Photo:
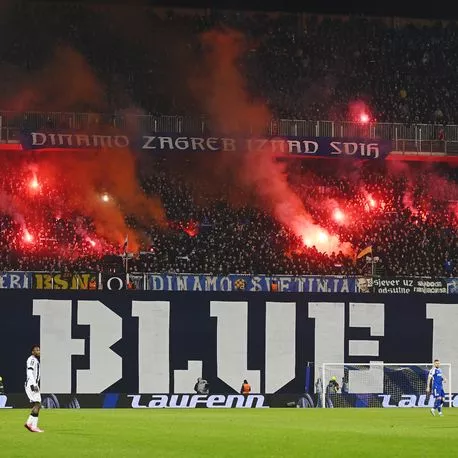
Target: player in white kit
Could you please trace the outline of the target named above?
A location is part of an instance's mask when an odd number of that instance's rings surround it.
[[[38,428],[38,418],[41,405],[41,397],[39,384],[40,384],[40,345],[34,345],[31,350],[31,356],[27,359],[26,366],[26,374],[25,391],[32,405],[32,410],[30,415],[27,420],[26,424],[24,426],[31,432],[45,432]]]

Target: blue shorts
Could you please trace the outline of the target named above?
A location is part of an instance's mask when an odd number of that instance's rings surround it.
[[[435,398],[440,398],[445,397],[445,393],[443,389],[438,389],[434,388],[432,393]]]

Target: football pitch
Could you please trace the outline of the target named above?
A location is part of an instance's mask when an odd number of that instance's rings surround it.
[[[458,409],[446,409],[444,418],[432,417],[428,409],[291,409],[227,409],[216,410],[204,409],[174,410],[131,409],[97,410],[90,409],[46,410],[41,413],[39,426],[45,430],[44,434],[30,433],[23,426],[28,410],[0,410],[0,457],[7,457],[136,457],[321,457],[408,457],[453,456],[458,450]]]

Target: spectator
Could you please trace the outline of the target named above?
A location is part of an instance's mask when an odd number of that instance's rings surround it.
[[[198,394],[204,395],[208,395],[209,393],[209,385],[207,381],[208,380],[202,379],[204,378],[199,377],[194,387],[194,391]]]

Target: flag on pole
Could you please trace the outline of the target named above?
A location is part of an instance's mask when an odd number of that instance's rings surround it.
[[[128,243],[128,236],[127,234],[123,245],[123,251],[125,255],[127,253]]]
[[[369,254],[372,254],[372,246],[369,246],[365,248],[357,255],[356,259],[359,259]]]

